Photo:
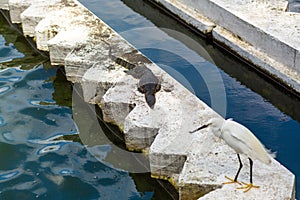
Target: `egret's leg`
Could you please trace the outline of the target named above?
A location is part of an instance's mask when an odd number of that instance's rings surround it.
[[[227,184],[236,183],[241,184],[241,183],[237,181],[238,176],[243,166],[243,165],[240,158],[239,154],[237,154],[240,166],[239,164],[239,168],[234,179],[230,178],[226,176],[224,177],[229,180],[229,182],[225,182],[222,184]]]
[[[259,186],[257,186],[253,185],[252,176],[252,174],[253,162],[251,158],[249,158],[250,164],[250,182],[249,184],[242,182],[245,186],[237,188],[240,189],[245,189],[244,192],[248,192],[251,188],[259,188]]]

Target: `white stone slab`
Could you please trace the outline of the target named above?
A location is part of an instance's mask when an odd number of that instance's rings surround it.
[[[138,80],[130,76],[126,76],[122,80],[124,81],[128,80],[127,81],[120,84],[117,84],[109,89],[107,91],[103,97],[101,102],[99,106],[102,108],[103,117],[104,121],[117,125],[123,132],[124,128],[124,122],[127,115],[132,111],[138,100],[139,93],[137,90],[137,86]]]
[[[76,7],[63,7],[51,12],[51,14],[46,16],[45,18],[41,20],[35,28],[35,34],[36,38],[37,48],[41,50],[48,51],[48,47],[47,42],[55,36],[61,31],[72,30],[82,30],[83,32],[87,32],[88,27],[84,25],[84,21],[88,18],[88,16],[92,17],[94,15],[86,15],[82,14],[83,9],[81,9],[75,6]],[[60,19],[64,19],[65,20],[60,20]]]
[[[100,42],[96,45],[91,43],[84,44],[79,46],[75,48],[66,56],[65,61],[65,67],[66,75],[68,80],[74,82],[81,82],[82,78],[86,71],[96,63],[103,59],[103,56],[106,57],[109,55],[109,46],[107,43],[99,41]]]
[[[8,1],[9,3],[10,17],[12,22],[15,23],[21,23],[21,13],[27,9],[32,3],[36,2],[36,0],[10,0]]]
[[[44,4],[34,4],[30,6],[25,10],[25,11],[21,13],[21,18],[23,34],[26,36],[34,37],[35,35],[35,28],[41,20],[45,18],[51,11],[49,10],[49,6]]]
[[[225,177],[225,174],[233,179],[239,166],[237,155],[223,140],[216,138],[212,132],[208,132],[206,128],[195,133],[195,137],[187,160],[179,177],[179,193],[181,199],[194,199],[203,196],[201,199],[215,199],[218,197],[225,197],[221,199],[293,199],[293,189],[295,181],[295,176],[273,158],[271,165],[266,165],[258,161],[254,160],[253,169],[253,183],[261,187],[257,189],[255,187],[245,194],[242,190],[236,188],[240,186],[236,184],[225,185],[221,183],[228,181]],[[249,159],[241,155],[243,167],[237,180],[249,183]],[[279,184],[274,184],[274,180],[278,180]]]
[[[8,1],[9,0],[0,0],[0,9],[7,10],[9,10]]]
[[[96,62],[92,67],[87,70],[82,79],[83,96],[85,101],[91,103],[96,104],[100,104],[102,98],[109,88],[110,88],[117,84],[127,84],[124,80],[125,75],[126,77],[125,68],[117,64],[106,55],[103,55],[101,61]]]
[[[86,30],[78,29],[77,30],[73,30],[61,31],[53,38],[48,41],[47,45],[49,49],[50,59],[52,65],[64,65],[66,56],[76,47],[80,46],[86,43],[88,39],[88,33]]]
[[[298,86],[294,86],[298,80],[293,78],[298,77],[299,72],[299,68],[300,26],[298,25],[300,20],[300,13],[290,12],[286,12],[288,2],[285,0],[261,1],[243,0],[235,0],[231,1],[225,0],[155,0],[188,23],[192,24],[189,18],[183,17],[191,13],[195,12],[209,19],[215,24],[231,32],[236,39],[249,44],[255,51],[260,52],[265,55],[266,61],[255,55],[248,55],[249,60],[267,72],[275,75],[274,71],[267,71],[274,69],[279,65],[279,73],[287,78],[282,78],[279,76],[274,75],[278,80],[288,86],[292,85],[295,90],[299,93]],[[233,43],[229,41],[229,48],[236,45],[240,50],[240,43]],[[193,18],[204,24],[201,19]],[[282,74],[282,72],[287,72],[287,74]],[[216,41],[220,38],[214,38]],[[237,48],[232,50],[236,51]],[[245,54],[241,56],[245,57]],[[198,29],[202,31],[199,27]]]
[[[124,124],[124,131],[125,141],[127,149],[131,150],[140,151],[145,151],[149,148],[157,134],[159,129],[162,125],[161,120],[162,113],[160,107],[156,102],[154,109],[151,109],[145,102],[135,106],[133,110],[126,116]],[[144,98],[142,94],[140,98]],[[164,99],[167,100],[169,99]]]
[[[150,148],[150,161],[151,173],[155,176],[164,178],[173,176],[173,174],[179,174],[181,171],[184,163],[190,150],[190,146],[194,136],[188,132],[196,126],[193,124],[200,124],[207,120],[211,116],[219,116],[205,104],[194,96],[186,89],[177,82],[174,86],[174,90],[168,94],[168,101],[161,102],[161,106],[165,109],[165,115],[162,115],[163,125]],[[159,93],[156,100],[160,101]]]

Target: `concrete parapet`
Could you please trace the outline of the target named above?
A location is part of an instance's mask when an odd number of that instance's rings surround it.
[[[272,77],[278,80],[283,84],[288,86],[296,90],[296,91],[300,91],[300,77],[298,73],[293,69],[289,68],[285,66],[281,63],[275,60],[270,57],[265,53],[261,52],[260,50],[256,48],[252,45],[244,41],[237,38],[230,32],[225,29],[220,27],[216,27],[213,31],[212,34],[214,38],[231,49],[232,51],[237,52],[240,56],[246,60],[250,61],[258,67],[260,71],[262,71]]]
[[[280,82],[291,88],[298,93],[300,93],[300,84],[299,79],[300,67],[299,62],[300,32],[300,28],[298,24],[300,20],[300,13],[287,12],[287,0],[271,1],[261,1],[239,0],[234,1],[220,0],[153,0],[173,13],[182,19],[187,23],[192,25],[202,32],[207,34],[210,29],[214,33],[222,28],[232,35],[233,40],[228,40],[225,44],[223,40],[227,40],[227,32],[224,36],[220,33],[213,35],[213,39],[233,50],[233,52],[244,58],[272,76],[273,76]],[[191,23],[189,15],[194,12],[201,16],[192,15],[194,19],[205,26],[208,20],[203,20],[203,18],[211,20],[211,23],[214,23],[216,28],[202,30],[201,26]],[[237,50],[245,48],[245,44],[261,55],[265,55],[263,59],[250,51],[250,52]]]
[[[191,25],[199,30],[203,33],[206,34],[211,33],[212,30],[216,25],[213,21],[209,19],[200,13],[192,7],[186,6],[185,3],[181,3],[180,1],[168,1],[170,0],[161,1],[157,1],[170,11],[175,14],[179,16],[182,20],[186,21],[189,25]]]
[[[43,50],[49,51],[52,64],[59,65],[64,64],[68,80],[81,83],[83,90],[84,100],[90,103],[97,104],[102,110],[104,120],[118,126],[124,133],[126,147],[130,150],[146,152],[149,156],[151,172],[152,176],[169,180],[179,190],[180,199],[218,199],[226,197],[240,199],[294,199],[295,176],[273,159],[272,166],[266,166],[255,161],[254,174],[254,182],[262,187],[244,194],[233,185],[222,185],[225,174],[231,176],[235,174],[237,165],[235,153],[224,143],[205,130],[190,135],[189,131],[208,121],[211,117],[220,117],[219,115],[141,53],[109,27],[75,0],[34,4],[30,1],[23,0],[25,7],[15,8],[17,4],[11,7],[17,13],[14,17],[17,24],[21,18],[24,34],[37,38],[37,47]],[[219,38],[224,44],[236,42],[234,36],[221,27],[214,28],[215,24],[190,8],[184,8],[192,12],[182,17],[190,19],[190,23],[207,33],[212,32],[215,38]],[[244,54],[248,51],[256,52],[255,48],[250,48],[245,41],[231,48]],[[143,84],[154,83],[155,89],[151,93],[143,91]],[[145,99],[149,95],[157,100],[152,110]],[[247,163],[245,169],[241,172],[240,180],[248,182]],[[254,53],[258,65],[264,61],[264,54]],[[175,5],[178,13],[184,6],[184,1]],[[202,27],[195,19],[199,17],[206,21]],[[299,62],[299,53],[295,53],[295,62]],[[244,55],[249,59],[255,59]],[[148,76],[144,77],[146,71]],[[287,72],[282,72],[279,76]],[[280,184],[276,184],[277,180]]]

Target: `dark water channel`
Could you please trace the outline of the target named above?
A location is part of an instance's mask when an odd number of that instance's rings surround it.
[[[95,158],[95,154],[87,148],[86,144],[96,143],[90,147],[96,149],[100,157],[110,149],[110,144],[95,145],[101,143],[101,136],[98,142],[93,139],[79,137],[78,132],[99,135],[103,135],[99,129],[99,122],[88,111],[96,109],[86,104],[79,98],[74,98],[73,86],[65,80],[63,69],[51,66],[43,56],[32,50],[27,41],[10,26],[6,24],[0,14],[0,199],[121,199],[176,199],[173,189],[166,184],[150,178],[148,174],[134,174],[121,170],[115,169]],[[277,160],[294,173],[296,177],[297,186],[299,186],[300,164],[300,147],[298,143],[300,139],[300,104],[299,100],[290,96],[264,79],[249,67],[201,38],[151,5],[141,0],[113,0],[109,1],[101,0],[82,0],[81,2],[154,61],[183,84],[214,109],[225,117],[231,117],[249,127],[266,146],[273,151],[277,152]],[[75,124],[76,115],[83,116],[80,124]]]

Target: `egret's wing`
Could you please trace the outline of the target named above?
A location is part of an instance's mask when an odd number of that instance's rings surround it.
[[[230,146],[238,153],[240,153],[244,154],[253,159],[257,159],[267,164],[271,162],[270,157],[264,147],[251,131],[244,126],[234,121],[227,121],[224,125],[222,130],[223,138],[228,144]]]

